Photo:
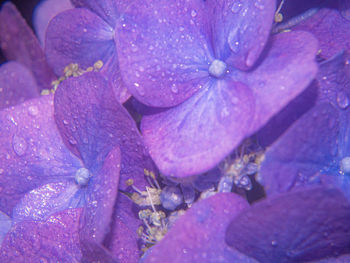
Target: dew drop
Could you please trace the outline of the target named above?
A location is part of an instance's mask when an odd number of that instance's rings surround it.
[[[227,118],[225,117],[229,116],[229,111],[227,107],[224,107],[221,111],[220,116],[221,114],[221,118]]]
[[[191,16],[194,17],[197,15],[197,12],[194,10],[191,11]]]
[[[343,158],[340,162],[340,168],[342,172],[347,174],[350,173],[350,156],[347,156]]]
[[[184,31],[185,28],[181,26],[180,25],[179,30],[180,32]]]
[[[273,240],[272,242],[271,240],[271,245],[274,247],[278,246],[277,245],[277,241]]]
[[[238,1],[235,1],[232,6],[231,9],[232,12],[234,13],[238,13],[241,9],[242,7],[242,3]]]
[[[38,106],[33,105],[29,107],[28,110],[29,114],[32,116],[36,116],[37,115],[39,111],[37,107]]]
[[[27,147],[27,143],[25,139],[19,136],[15,135],[14,136],[12,142],[14,152],[19,156],[21,156],[26,153]]]
[[[337,97],[336,100],[339,107],[340,108],[344,110],[349,106],[349,99],[347,95],[344,91],[340,91],[337,93]]]
[[[233,30],[229,33],[228,38],[228,44],[230,48],[234,53],[238,53],[240,49],[240,37],[238,32],[236,31],[238,30]]]
[[[143,87],[139,85],[140,84],[135,82],[134,85],[136,88],[136,90],[140,96],[144,96],[145,95],[145,91]]]
[[[172,84],[171,89],[172,92],[176,94],[178,93],[178,89],[176,85],[177,84]]]
[[[71,145],[76,145],[77,143],[77,141],[72,137],[68,140]]]
[[[255,7],[261,10],[265,9],[264,8],[264,6],[261,0],[257,0],[254,5],[255,5]]]

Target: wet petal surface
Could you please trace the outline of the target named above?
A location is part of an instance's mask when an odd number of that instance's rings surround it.
[[[62,75],[65,67],[72,63],[78,63],[80,68],[85,69],[92,66],[100,59],[105,65],[113,55],[115,51],[115,46],[113,38],[114,34],[113,28],[104,21],[98,16],[87,9],[73,9],[65,11],[61,13],[52,19],[48,26],[46,34],[45,51],[48,61],[58,76]]]
[[[240,143],[250,129],[251,121],[254,111],[254,106],[253,97],[248,88],[241,83],[227,80],[210,82],[191,98],[182,104],[166,111],[153,115],[145,116],[142,120],[141,128],[146,144],[150,149],[150,153],[157,165],[164,174],[179,177],[191,175],[206,171],[213,167],[231,151],[236,146]]]
[[[115,38],[122,76],[130,92],[139,100],[145,104],[152,106],[165,107],[177,105],[185,100],[195,93],[203,83],[208,75],[208,68],[213,56],[210,45],[209,28],[204,1],[181,1],[169,3],[162,1],[148,0],[139,2],[131,3],[126,14],[117,22]]]
[[[12,106],[20,103],[26,100],[39,96],[39,89],[34,78],[31,71],[21,64],[17,62],[12,61],[2,64],[0,67],[0,109]]]
[[[234,218],[227,229],[226,238],[227,244],[241,252],[256,259],[261,263],[274,262],[303,262],[321,259],[326,257],[337,256],[350,252],[350,204],[341,192],[336,189],[330,188],[315,187],[315,188],[304,189],[279,195],[257,203]]]
[[[242,210],[248,206],[245,200],[234,194],[228,193],[226,194],[218,194],[194,204],[184,215],[177,219],[175,224],[163,239],[148,251],[141,262],[162,262],[166,261],[171,262],[230,262],[257,262],[241,254],[228,247],[225,243],[225,230],[231,220]]]
[[[74,178],[75,171],[81,167],[81,161],[66,148],[57,129],[53,115],[53,96],[44,96],[26,102],[17,106],[5,109],[0,112],[0,131],[1,135],[0,140],[1,144],[0,151],[0,205],[2,210],[10,215],[14,206],[25,193],[47,183],[54,182],[60,182],[69,178]]]
[[[140,135],[133,120],[124,108],[119,104],[115,98],[112,90],[100,73],[91,72],[79,77],[70,78],[62,83],[57,90],[55,94],[55,118],[58,127],[67,147],[73,151],[77,156],[81,157],[85,165],[91,172],[95,172],[101,166],[107,155],[115,146],[119,146],[121,151],[122,160],[121,165],[121,181],[119,186],[122,190],[129,186],[125,183],[129,179],[133,179],[136,186],[144,187],[144,168],[152,170],[152,163],[144,146]]]
[[[16,224],[6,236],[2,244],[0,255],[1,262],[40,262],[44,261],[69,262],[79,262],[81,257],[78,232],[79,224],[79,220],[81,213],[81,209],[67,209],[52,216],[45,222],[26,221]]]

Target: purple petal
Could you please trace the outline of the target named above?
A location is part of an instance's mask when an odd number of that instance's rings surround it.
[[[11,1],[3,5],[0,12],[0,42],[1,48],[5,56],[9,60],[14,60],[22,64],[32,70],[38,85],[42,89],[49,89],[52,81],[56,78],[50,67],[48,65],[43,50],[42,50],[39,42],[32,31]]]
[[[225,194],[218,194],[194,204],[184,215],[177,219],[174,226],[170,229],[166,236],[149,251],[141,262],[234,262],[257,262],[253,259],[251,259],[228,247],[225,243],[225,230],[232,219],[242,210],[248,206],[248,203],[237,195],[230,193]]]
[[[86,193],[86,202],[87,202],[82,219],[80,223],[81,228],[80,235],[81,239],[98,243],[102,243],[105,236],[108,231],[118,190],[121,154],[119,148],[115,147],[107,156],[103,165],[99,172],[94,176],[92,178]]]
[[[80,7],[89,9],[100,17],[108,23],[111,27],[115,26],[116,21],[119,17],[118,9],[123,5],[127,5],[128,3],[124,1],[118,0],[106,0],[100,1],[97,5],[95,0],[71,0],[72,4],[76,7]]]
[[[57,212],[70,208],[76,208],[80,202],[80,198],[76,198],[76,195],[80,187],[73,181],[65,181],[58,183],[53,183],[44,185],[29,192],[22,198],[16,206],[13,211],[13,216],[14,222],[19,222],[24,220],[31,221],[44,221],[48,219],[48,217]],[[79,194],[77,196],[81,196]]]
[[[96,169],[101,166],[106,156],[115,146],[119,146],[122,154],[121,176],[120,188],[125,189],[128,187],[126,183],[127,179],[133,179],[136,186],[145,186],[143,172],[145,168],[151,170],[153,169],[151,161],[143,144],[142,139],[133,120],[124,108],[117,102],[111,89],[100,73],[89,72],[79,77],[70,78],[64,81],[58,88],[55,94],[55,116],[57,125],[64,140],[68,148],[72,150],[76,155],[81,157],[87,169]]]
[[[61,182],[63,178],[74,178],[75,170],[81,167],[81,161],[77,158],[65,147],[55,124],[53,114],[53,96],[45,96],[39,98],[27,101],[23,104],[0,111],[0,145],[1,143],[0,152],[0,210],[1,210],[11,215],[12,209],[25,193],[47,183],[54,182]]]
[[[318,98],[315,105],[306,113],[302,116],[270,147],[266,153],[264,162],[262,163],[260,175],[262,179],[265,189],[268,193],[281,192],[287,191],[298,185],[314,183],[319,183],[320,179],[319,174],[327,174],[328,184],[332,181],[340,186],[350,199],[349,182],[348,175],[339,174],[339,164],[341,159],[349,155],[349,151],[350,143],[347,138],[349,131],[348,99],[350,96],[350,87],[349,82],[350,72],[350,68],[347,62],[348,58],[342,53],[320,65],[320,70],[317,76],[317,85],[319,85]],[[281,117],[281,122],[290,116],[286,115]],[[273,129],[272,125],[269,129]],[[268,130],[264,133],[268,134]],[[345,100],[338,100],[342,98]]]
[[[254,204],[251,208],[244,211],[233,220],[227,229],[226,242],[233,248],[263,263],[278,262],[307,262],[324,258],[345,254],[350,252],[350,204],[341,193],[341,192],[335,189],[316,187],[283,194],[274,197]]]
[[[5,63],[0,66],[0,109],[12,106],[20,103],[28,99],[33,98],[39,96],[39,89],[33,76],[31,72],[25,67],[19,63],[13,61]]]
[[[62,75],[65,67],[71,63],[78,63],[80,68],[85,69],[93,66],[96,62],[100,60],[105,64],[113,57],[115,53],[114,32],[113,28],[95,14],[88,10],[83,8],[66,10],[59,14],[52,19],[49,24],[46,33],[45,51],[47,58],[57,75]]]
[[[110,253],[102,246],[97,244],[97,243],[85,241],[81,241],[81,248],[83,256],[82,257],[81,262],[93,262],[114,263],[119,263],[119,261],[116,261]]]
[[[254,107],[253,96],[248,88],[241,83],[227,80],[222,80],[209,83],[200,91],[191,98],[182,104],[178,106],[157,114],[146,116],[142,119],[141,128],[146,145],[149,147],[151,156],[161,171],[165,174],[180,177],[196,174],[209,170],[213,167],[232,151],[249,132],[253,115]]]
[[[350,21],[342,16],[338,10],[324,8],[308,19],[304,21],[297,25],[294,29],[299,30],[303,30],[311,32],[319,41],[319,47],[321,51],[320,56],[324,58],[330,58],[336,54],[340,51],[344,49],[350,51],[350,40],[348,36],[350,35]]]
[[[0,261],[5,262],[79,262],[81,257],[78,230],[81,211],[80,209],[69,209],[56,214],[52,216],[45,222],[40,222],[26,221],[16,224],[6,236],[2,244],[0,255]]]
[[[142,223],[140,219],[136,217],[134,213],[136,206],[131,200],[124,195],[120,193],[117,198],[117,203],[115,211],[114,216],[112,227],[108,241],[107,246],[113,255],[117,258],[119,263],[129,263],[138,262],[141,254],[138,244],[140,238],[138,234],[137,230]]]
[[[289,32],[280,34],[273,36],[271,42],[271,47],[262,63],[252,72],[246,74],[247,85],[252,88],[256,99],[255,116],[253,121],[252,132],[254,132],[267,122],[273,116],[304,90],[317,74],[317,65],[314,59],[317,52],[317,42],[311,34],[304,32]]]
[[[0,211],[0,244],[2,243],[4,238],[8,232],[11,228],[12,224],[12,220],[9,216],[4,213]]]
[[[36,33],[42,45],[44,47],[46,29],[51,19],[59,13],[66,10],[73,8],[72,4],[71,4],[70,0],[42,0],[36,7],[34,11],[33,18],[33,22],[35,30]]]
[[[205,9],[206,5],[204,1],[179,1],[169,3],[165,1],[148,0],[130,3],[127,13],[117,24],[115,37],[122,76],[132,95],[145,104],[150,106],[167,107],[176,105],[184,101],[200,89],[208,75],[209,62],[214,59],[210,45],[210,29],[208,23],[208,15]]]
[[[243,70],[252,67],[260,55],[269,37],[275,10],[275,0],[244,1],[236,0],[207,1],[207,8],[210,12],[209,17],[211,18],[213,37],[213,45],[215,57],[218,58],[235,67]]]
[[[121,103],[123,103],[128,100],[131,96],[124,83],[121,76],[118,59],[116,53],[113,57],[108,60],[108,61],[100,71],[108,81],[111,86],[112,86],[116,99]]]

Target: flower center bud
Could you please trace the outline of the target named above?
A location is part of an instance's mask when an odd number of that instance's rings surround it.
[[[345,157],[341,160],[340,165],[340,167],[342,171],[343,172],[347,174],[349,174],[350,172],[350,156],[346,156],[348,157]]]
[[[80,186],[86,186],[88,184],[90,177],[90,173],[88,169],[84,168],[81,168],[77,170],[75,174],[75,179],[76,183]]]
[[[223,76],[226,72],[226,67],[227,67],[226,63],[220,60],[216,59],[211,63],[211,65],[209,67],[209,74],[214,77],[219,78]]]

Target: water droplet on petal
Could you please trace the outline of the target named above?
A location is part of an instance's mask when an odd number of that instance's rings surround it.
[[[231,9],[232,12],[234,13],[238,13],[241,9],[242,7],[242,3],[238,1],[235,1],[232,6]]]
[[[185,28],[181,26],[180,25],[179,30],[180,32],[184,31]]]
[[[229,116],[229,111],[227,107],[224,107],[221,111],[220,116],[221,114],[221,118],[227,118],[225,117]]]
[[[255,7],[261,10],[265,9],[264,8],[264,6],[261,0],[257,0],[254,5],[255,5]]]
[[[178,93],[178,89],[176,85],[177,84],[172,84],[171,89],[172,92],[174,93]]]
[[[38,106],[33,105],[29,107],[28,110],[29,114],[32,116],[36,116],[37,115],[39,111],[37,107]]]
[[[343,158],[340,163],[340,168],[343,173],[349,174],[350,172],[350,157],[348,156],[347,156]]]
[[[228,44],[230,48],[234,53],[238,53],[240,49],[240,37],[238,32],[236,31],[238,30],[233,30],[229,33],[228,38]]]
[[[76,171],[75,176],[75,180],[78,185],[82,186],[86,186],[88,184],[90,177],[90,173],[88,169],[84,168],[80,168]]]
[[[271,245],[274,247],[278,246],[277,245],[277,241],[273,240],[272,242],[271,240]]]
[[[134,85],[135,86],[137,91],[140,96],[144,96],[145,95],[145,91],[143,87],[141,86],[140,85],[140,84],[135,82]]]
[[[197,12],[194,10],[191,11],[191,16],[194,17],[197,15]]]
[[[19,156],[21,156],[26,153],[27,147],[27,143],[25,139],[19,136],[15,135],[13,138],[12,143],[14,152]]]
[[[345,109],[349,106],[349,99],[346,93],[342,91],[339,91],[337,94],[337,98],[336,98],[338,106],[342,109],[344,110]]]

